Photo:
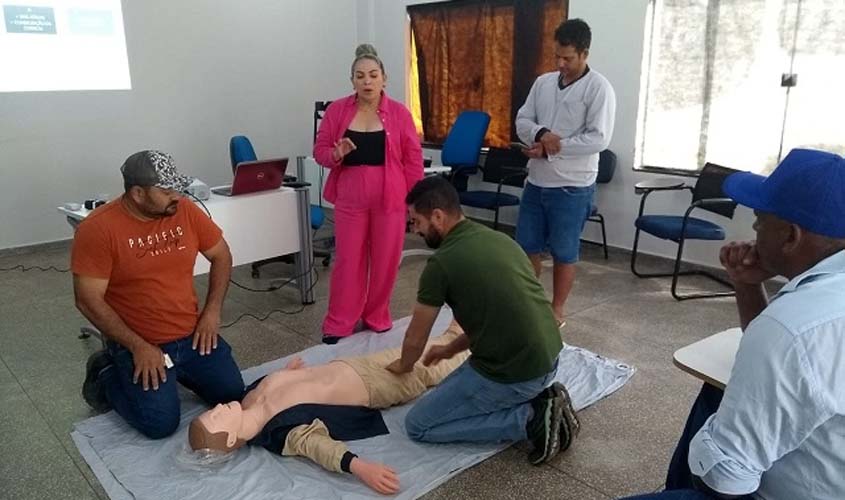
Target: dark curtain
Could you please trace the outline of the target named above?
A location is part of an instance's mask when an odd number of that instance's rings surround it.
[[[486,143],[492,146],[505,147],[516,138],[513,123],[517,111],[524,101],[533,82],[538,75],[555,69],[553,31],[566,17],[568,1],[564,0],[460,0],[449,2],[408,6],[408,11],[417,51],[421,111],[425,141],[440,143],[444,141],[451,125],[462,110],[481,109],[492,115]]]

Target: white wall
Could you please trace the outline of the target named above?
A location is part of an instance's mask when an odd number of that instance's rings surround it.
[[[579,17],[590,23],[593,34],[593,41],[589,61],[591,66],[606,76],[613,85],[617,95],[616,127],[610,148],[618,154],[619,164],[612,183],[598,186],[597,201],[600,211],[606,218],[609,244],[628,249],[633,244],[634,225],[640,198],[634,194],[633,184],[658,176],[632,171],[633,165],[646,9],[648,0],[570,0],[570,18]],[[405,87],[404,75],[397,75],[395,68],[404,67],[406,55],[405,28],[406,6],[421,1],[407,0],[359,0],[359,37],[375,35],[371,40],[379,50],[390,75],[390,93],[399,99],[404,96],[397,91]],[[754,218],[749,210],[739,206],[733,222],[705,212],[696,212],[697,216],[722,223],[726,228],[729,239],[753,239],[751,224]],[[689,204],[689,192],[677,193],[655,193],[650,196],[646,209],[653,213],[682,214]],[[720,242],[694,242],[685,248],[685,260],[717,266]],[[645,235],[641,239],[640,247],[643,251],[674,258],[677,246]],[[501,213],[501,221],[512,223],[516,220],[517,208],[504,208]],[[588,224],[584,236],[594,239],[601,238],[597,225]],[[492,212],[481,211],[470,213],[492,219]],[[682,178],[691,184],[696,179]],[[492,186],[485,183],[484,188],[488,189]],[[519,193],[518,189],[509,192]]]
[[[244,133],[251,138],[259,157],[310,155],[313,102],[349,92],[349,68],[357,38],[357,4],[330,0],[238,0],[123,1],[127,45],[133,88],[129,91],[53,92],[0,94],[0,166],[3,180],[0,184],[0,249],[67,238],[73,233],[54,207],[66,201],[80,201],[98,193],[121,194],[123,189],[118,167],[129,154],[147,147],[170,151],[181,170],[213,184],[224,184],[232,178],[228,157],[229,136]]]

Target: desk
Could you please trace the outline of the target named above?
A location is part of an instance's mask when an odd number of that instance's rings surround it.
[[[646,181],[642,181],[635,184],[635,194],[642,194],[647,191],[673,190],[683,188],[685,187],[685,181],[669,178],[657,178]]]
[[[684,347],[676,351],[673,356],[673,362],[680,369],[714,386],[724,389],[729,379],[742,334],[740,328],[731,328]]]
[[[232,253],[233,267],[281,255],[296,253],[297,282],[303,304],[314,304],[312,271],[313,265],[312,236],[310,226],[308,187],[293,189],[284,187],[276,190],[230,197],[213,194],[203,202],[215,223],[220,227]],[[59,206],[58,211],[66,215],[68,221],[74,228],[91,212],[83,208],[75,211]],[[209,272],[209,262],[199,254],[194,269],[194,276]]]
[[[424,175],[427,176],[435,175],[448,174],[452,171],[451,167],[440,165],[432,165],[424,168]]]

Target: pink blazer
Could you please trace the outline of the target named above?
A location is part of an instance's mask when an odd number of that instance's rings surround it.
[[[423,176],[422,148],[410,113],[403,104],[391,99],[383,93],[377,112],[383,124],[386,136],[384,198],[384,208],[392,210],[405,210],[405,195]],[[355,115],[357,95],[353,94],[334,101],[328,107],[321,122],[314,147],[313,154],[318,164],[330,170],[324,193],[325,199],[335,204],[338,195],[337,184],[339,176],[345,167],[341,163],[333,160],[332,153],[335,142],[341,139]]]

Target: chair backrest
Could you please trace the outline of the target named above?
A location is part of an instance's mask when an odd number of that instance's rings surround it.
[[[482,111],[468,110],[460,113],[451,128],[441,150],[441,163],[445,166],[457,167],[464,166],[477,166],[483,141],[490,123],[490,115]]]
[[[600,152],[598,169],[598,173],[596,181],[598,183],[608,183],[613,179],[617,164],[617,157],[615,153],[608,149],[606,149]]]
[[[529,158],[517,150],[490,147],[486,155],[483,174],[483,182],[498,184],[501,179],[503,184],[518,187],[523,187],[527,171],[522,176],[513,176],[514,172],[513,169],[525,169]]]
[[[246,136],[241,135],[237,136],[233,136],[230,140],[230,145],[229,145],[231,165],[233,173],[239,163],[247,161],[256,161],[257,159],[254,149],[249,139]]]
[[[324,115],[326,110],[332,101],[315,101],[315,106],[313,118],[313,137],[312,142],[315,143],[318,129],[318,124],[322,119]]]
[[[722,189],[725,179],[730,175],[737,172],[736,170],[707,162],[700,172],[698,179],[693,189],[692,196],[692,201],[722,198],[728,198]],[[726,202],[715,205],[700,207],[704,209],[728,218],[733,218],[736,206],[736,202]]]

